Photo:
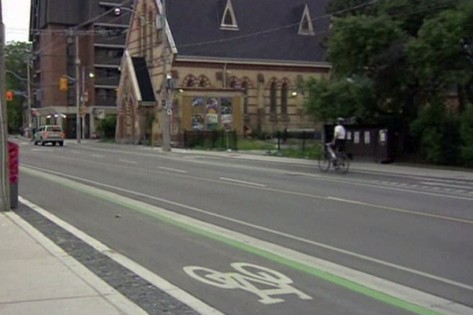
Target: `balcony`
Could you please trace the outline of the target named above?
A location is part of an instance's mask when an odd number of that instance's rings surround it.
[[[121,34],[113,36],[96,36],[94,40],[94,44],[97,45],[104,45],[125,46],[125,35]]]
[[[113,77],[96,77],[94,81],[95,86],[112,86],[116,87],[118,86],[120,77],[119,76],[115,76]]]
[[[119,66],[121,62],[121,57],[106,57],[100,56],[102,57],[96,57],[95,60],[95,67],[97,67],[101,65],[114,66],[119,67]]]

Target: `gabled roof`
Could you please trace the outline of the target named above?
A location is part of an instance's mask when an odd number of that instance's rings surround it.
[[[243,60],[292,61],[305,62],[325,62],[325,49],[321,43],[326,38],[330,20],[326,10],[329,0],[179,0],[167,1],[166,11],[172,36],[177,48],[178,57],[221,58]],[[300,27],[304,14],[312,19],[313,34],[300,34]],[[222,28],[222,22],[225,14],[232,14],[238,28],[228,29]],[[229,8],[229,2],[231,6],[231,12]],[[308,11],[304,13],[306,6]]]

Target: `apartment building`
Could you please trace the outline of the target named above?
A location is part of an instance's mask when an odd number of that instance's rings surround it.
[[[31,0],[30,39],[32,43],[33,61],[32,88],[34,96],[33,103],[33,125],[38,126],[42,124],[55,123],[62,125],[68,138],[82,137],[87,138],[94,137],[97,125],[104,116],[116,112],[116,92],[120,77],[120,64],[124,49],[132,8],[133,1],[115,0],[102,1],[96,0]]]

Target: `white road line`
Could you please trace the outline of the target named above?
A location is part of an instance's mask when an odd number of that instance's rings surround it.
[[[201,314],[218,315],[222,315],[224,314],[215,309],[176,286],[125,256],[118,253],[99,241],[68,223],[59,218],[42,208],[20,196],[19,201],[53,222],[62,228],[71,233],[95,249],[121,265],[175,298],[181,301]],[[130,314],[141,314],[136,312],[130,312]],[[48,239],[53,244],[57,247],[57,246]]]
[[[187,171],[185,170],[172,168],[164,167],[161,166],[157,168],[160,168],[158,169],[164,170],[180,173],[187,173]]]
[[[131,164],[137,165],[138,164],[137,162],[123,159],[119,159],[120,162]]]
[[[262,184],[256,183],[245,181],[229,178],[224,177],[220,177],[219,179],[225,181],[236,183],[247,185],[262,187],[266,187],[266,185]]]
[[[432,186],[441,186],[446,187],[461,188],[465,189],[472,188],[472,186],[460,185],[450,184],[435,182],[421,182],[422,184]]]
[[[223,238],[237,240],[248,246],[267,252],[276,253],[282,257],[307,265],[365,286],[372,289],[437,312],[460,315],[472,313],[472,308],[434,295],[365,273],[290,249],[276,244],[260,240],[241,233],[202,221],[171,211],[139,201],[128,198],[118,194],[79,183],[68,178],[77,178],[69,175],[62,177],[28,168],[29,173],[60,183],[68,184],[85,193],[90,193],[97,197],[138,207],[146,211],[164,216],[169,220],[176,221],[191,227],[219,235]],[[233,222],[237,222],[279,235],[285,236],[294,239],[302,240],[308,243],[318,244],[326,248],[332,248],[339,252],[344,252],[353,256],[361,258],[432,279],[472,291],[472,286],[401,266],[337,248],[281,232],[213,213],[186,205],[180,205],[186,208],[226,219]],[[106,187],[114,187],[106,184],[94,183]],[[125,189],[115,187],[118,191],[129,191]],[[171,204],[179,204],[171,201],[166,201]],[[93,181],[84,179],[84,183]],[[139,193],[134,192],[137,196]],[[121,256],[127,260],[128,258]]]
[[[56,182],[72,182],[74,187],[84,186],[86,190],[89,186],[85,184],[79,184],[73,179],[122,192],[132,195],[143,197],[183,208],[195,212],[204,214],[238,224],[276,235],[281,236],[304,243],[323,248],[339,253],[354,257],[406,272],[444,283],[469,290],[473,292],[473,286],[437,276],[414,269],[409,268],[378,259],[367,256],[343,249],[282,232],[262,226],[218,214],[195,207],[150,195],[94,181],[54,171],[49,171],[46,173],[38,169],[22,166],[25,171],[31,172]],[[339,198],[331,197],[325,199],[356,204],[370,206],[368,203],[357,202]],[[114,194],[104,190],[103,194]],[[149,208],[153,206],[146,204]],[[429,216],[437,217],[438,216],[430,215]]]

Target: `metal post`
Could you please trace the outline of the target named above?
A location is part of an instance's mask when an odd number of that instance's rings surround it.
[[[76,135],[77,143],[81,143],[81,127],[80,106],[81,92],[80,81],[81,83],[80,76],[80,66],[81,62],[79,56],[79,43],[78,30],[76,29],[74,34],[75,38],[75,78],[76,100]]]
[[[169,98],[170,94],[170,87],[168,87],[167,67],[168,57],[168,47],[167,28],[166,5],[166,0],[163,0],[162,9],[162,18],[163,40],[163,79],[161,92],[162,98],[164,104],[162,113],[163,113],[162,139],[163,143],[162,146],[162,150],[167,152],[171,151],[170,140],[170,115],[167,113],[170,108],[170,102]]]
[[[27,115],[27,123],[29,132],[32,132],[31,127],[32,129],[32,120],[31,107],[32,103],[31,96],[31,68],[30,70],[31,64],[31,58],[30,60],[31,55],[31,51],[28,51],[27,58],[27,94]]]
[[[81,108],[82,110],[85,106],[86,101],[85,100],[86,82],[85,73],[86,69],[83,65],[82,67],[81,78]],[[81,112],[81,138],[84,139],[85,139],[85,113],[83,112]]]
[[[2,9],[2,1],[0,0],[0,73],[0,211],[6,211],[10,209],[10,194],[9,175],[8,152],[7,118],[6,102],[5,95],[6,90],[5,81],[5,55],[4,51],[5,43],[5,36]]]

